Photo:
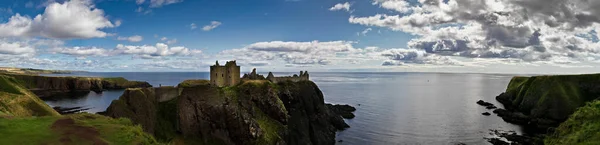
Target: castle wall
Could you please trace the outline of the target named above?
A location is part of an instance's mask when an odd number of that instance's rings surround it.
[[[226,71],[227,69],[226,80],[227,80],[226,85],[229,86],[233,86],[239,83],[240,83],[240,66],[227,66]]]
[[[210,66],[211,69],[210,74],[211,72],[210,80],[211,84],[221,87],[228,85],[226,77],[227,73],[226,74],[227,70],[226,67],[222,66]]]
[[[300,72],[300,76],[297,75],[291,76],[278,77],[274,77],[272,73],[269,73],[267,80],[272,81],[270,82],[276,83],[290,81],[295,82],[304,81],[308,81],[309,79],[309,74],[306,72]]]
[[[171,86],[165,86],[167,87],[162,87],[154,88],[156,97],[158,100],[158,102],[163,102],[171,100],[178,97],[181,93],[183,89]]]

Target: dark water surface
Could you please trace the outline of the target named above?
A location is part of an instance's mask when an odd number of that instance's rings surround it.
[[[488,144],[483,137],[491,137],[489,129],[512,130],[522,133],[522,128],[516,125],[508,124],[495,115],[484,116],[480,113],[492,111],[479,106],[475,102],[481,99],[501,106],[494,98],[504,90],[513,75],[476,74],[424,73],[311,73],[310,79],[314,81],[324,93],[326,102],[338,104],[349,104],[357,107],[356,118],[351,120],[347,120],[351,128],[339,133],[337,139],[343,140],[343,144],[354,144],[363,145],[374,144],[378,145],[397,144],[419,144],[428,145],[465,143],[470,144]],[[170,72],[134,73],[123,73],[85,73],[65,74],[71,76],[124,77],[130,80],[149,81],[153,86],[164,85],[176,85],[183,80],[192,79],[208,79],[208,73],[174,73]],[[122,93],[122,91],[109,91],[102,94],[91,93],[75,98],[54,99],[45,101],[51,106],[72,107],[82,106],[93,108],[88,112],[96,112],[103,111],[109,106],[111,101],[118,98]],[[275,73],[275,75],[289,75],[293,73]]]

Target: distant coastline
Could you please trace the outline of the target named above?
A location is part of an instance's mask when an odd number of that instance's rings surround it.
[[[0,67],[0,73],[4,73],[23,74],[71,74],[77,72],[85,72],[87,71],[82,71],[64,70],[49,70],[30,68],[25,68],[7,67]]]

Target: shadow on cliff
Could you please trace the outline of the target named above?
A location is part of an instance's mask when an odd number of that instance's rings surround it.
[[[138,89],[128,89],[120,99],[113,102],[104,114],[113,117],[123,117],[130,118],[133,122],[141,124],[146,132],[153,134],[158,140],[175,144],[308,144],[335,144],[335,132],[349,127],[344,121],[341,115],[336,113],[341,110],[348,110],[353,111],[353,109],[331,109],[339,106],[325,104],[321,90],[312,81],[286,82],[273,83],[263,80],[244,81],[239,85],[228,87],[216,87],[209,85],[205,79],[195,81],[187,81],[179,85],[180,93],[178,97],[167,101],[158,101],[157,95],[154,88]]]

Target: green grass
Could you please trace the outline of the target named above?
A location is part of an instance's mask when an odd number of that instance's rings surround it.
[[[507,88],[506,94],[512,94],[512,105],[518,107],[517,109],[524,113],[533,115],[535,117],[541,117],[559,120],[564,120],[579,107],[583,106],[587,102],[593,100],[600,95],[600,91],[595,91],[595,86],[600,86],[600,74],[591,74],[587,75],[571,75],[549,76],[521,77],[514,77],[510,82]]]
[[[208,80],[186,80],[184,81],[179,84],[178,83],[178,87],[183,88],[190,87],[194,87],[204,85],[210,85],[210,81]]]
[[[115,119],[99,115],[83,113],[64,116],[25,117],[20,117],[8,119],[0,118],[0,144],[63,144],[58,140],[66,135],[62,133],[61,131],[51,129],[52,124],[59,119],[67,117],[74,119],[77,125],[92,127],[98,131],[100,135],[100,139],[109,143],[110,144],[158,144],[151,135],[144,133],[142,129],[139,125],[134,125],[127,119]],[[87,140],[79,138],[75,135],[67,135],[75,142],[87,144]]]
[[[284,139],[279,135],[279,132],[283,131],[285,128],[285,126],[279,122],[271,118],[259,109],[256,107],[252,107],[256,109],[254,109],[255,115],[255,119],[259,125],[263,132],[262,136],[259,138],[255,144],[260,145],[272,145]]]
[[[0,89],[0,111],[7,115],[22,117],[31,116],[47,116],[45,115],[54,116],[60,115],[54,110],[46,104],[34,94],[25,88],[20,81],[10,76],[0,75],[0,84],[2,89]]]
[[[88,126],[96,128],[100,134],[101,137],[108,142],[119,145],[120,144],[142,144],[146,145],[151,144],[160,144],[152,136],[144,132],[140,125],[135,125],[128,119],[123,118],[115,119],[99,115],[83,113],[79,114],[76,114],[68,116],[75,119],[77,123],[83,126]]]
[[[55,121],[60,117],[53,117],[47,116],[45,117],[36,117],[20,118],[4,119],[0,117],[0,144],[6,145],[13,144],[39,144],[58,141],[58,135],[50,130],[50,127],[54,121]]]
[[[596,101],[589,103],[585,106],[580,108],[574,113],[570,116],[568,120],[562,123],[555,131],[555,133],[549,136],[545,140],[545,144],[550,145],[595,145],[600,144],[600,101]]]

